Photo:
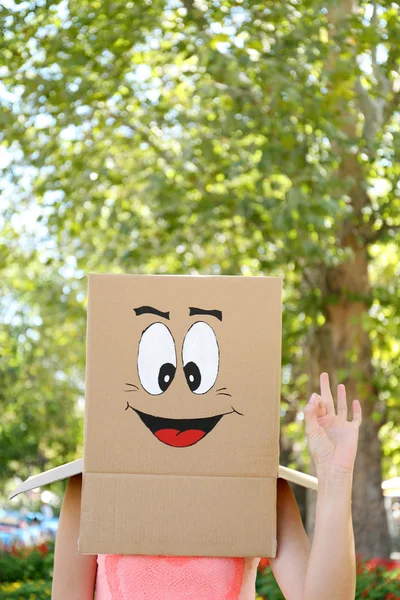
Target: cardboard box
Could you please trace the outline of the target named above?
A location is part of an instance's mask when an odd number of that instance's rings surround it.
[[[85,425],[85,460],[80,459],[32,477],[17,486],[11,496],[84,472],[80,551],[88,553],[230,556],[274,556],[276,549],[276,475],[298,484],[317,490],[317,479],[278,465],[281,320],[281,281],[274,278],[90,275],[87,344],[87,395]]]
[[[84,476],[79,549],[84,553],[173,555],[178,556],[276,556],[276,480],[278,473],[281,340],[281,282],[278,278],[108,275],[90,275],[88,307]]]

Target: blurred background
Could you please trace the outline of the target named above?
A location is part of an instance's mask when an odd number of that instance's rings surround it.
[[[64,484],[7,502],[7,495],[20,479],[82,456],[87,272],[276,275],[284,279],[281,464],[312,473],[303,428],[303,405],[318,385],[319,372],[327,370],[335,382],[346,383],[349,396],[360,398],[364,415],[354,481],[353,513],[357,552],[366,560],[384,561],[400,553],[400,292],[400,30],[399,3],[389,1],[321,0],[252,1],[248,0],[61,0],[2,0],[0,11],[0,299],[0,543],[16,556],[22,545],[47,543],[54,535]],[[295,490],[308,531],[312,532],[315,495]],[[400,598],[386,587],[381,598]],[[16,588],[1,597],[18,597]]]

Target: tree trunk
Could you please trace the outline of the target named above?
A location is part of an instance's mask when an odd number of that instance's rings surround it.
[[[326,322],[322,329],[313,333],[310,348],[309,370],[310,392],[319,389],[318,374],[326,370],[330,375],[333,386],[340,382],[346,385],[351,418],[351,400],[360,399],[363,413],[353,484],[353,517],[356,551],[366,558],[375,556],[386,557],[390,554],[390,543],[381,487],[381,450],[378,435],[380,424],[375,423],[372,417],[373,409],[379,397],[373,382],[372,350],[368,330],[365,323],[371,303],[371,293],[368,275],[368,248],[365,228],[362,236],[363,210],[370,205],[363,170],[357,157],[349,148],[350,142],[334,143],[335,150],[341,158],[339,176],[342,181],[351,179],[354,183],[349,191],[353,215],[338,226],[338,246],[352,251],[353,259],[328,270],[322,267],[318,274],[320,287],[322,292]],[[329,8],[328,19],[331,26],[330,36],[334,35],[337,24],[355,9],[357,4],[356,0],[342,0]],[[349,140],[358,139],[356,115],[345,102],[341,103],[338,97],[338,109],[341,105],[343,129]],[[313,529],[315,510],[315,493],[310,492],[307,509],[308,519],[308,530]],[[328,71],[334,71],[338,54],[334,48],[329,55],[326,67]]]
[[[368,330],[365,325],[365,319],[368,315],[371,297],[368,276],[368,247],[356,238],[356,234],[353,230],[344,241],[344,247],[351,247],[354,255],[354,261],[340,266],[329,274],[329,288],[340,300],[336,303],[328,305],[327,312],[332,331],[333,352],[337,370],[343,374],[342,378],[347,387],[349,402],[356,397],[360,400],[363,412],[363,422],[360,432],[359,445],[354,479],[353,498],[353,516],[357,551],[368,558],[374,556],[388,556],[390,552],[390,544],[381,486],[382,477],[381,468],[381,448],[378,436],[379,425],[374,422],[372,416],[374,405],[377,401],[377,391],[373,382],[372,350]],[[358,211],[364,203],[353,202],[354,210]]]
[[[379,426],[372,418],[373,408],[378,396],[373,383],[372,349],[368,331],[364,323],[370,304],[370,291],[368,277],[368,250],[357,237],[356,232],[353,228],[344,238],[343,246],[352,248],[354,259],[328,271],[326,275],[326,288],[325,309],[326,323],[322,329],[314,333],[310,351],[310,383],[313,390],[318,389],[317,373],[328,371],[331,375],[333,385],[337,383],[336,378],[346,385],[348,397],[348,404],[351,409],[351,401],[356,398],[360,400],[363,412],[363,421],[360,431],[359,445],[355,469],[353,491],[353,519],[355,535],[356,551],[366,558],[375,556],[388,557],[390,553],[390,544],[381,486],[381,450],[378,436]],[[315,510],[315,494],[310,492],[307,511],[308,515],[307,525],[309,532],[313,525]],[[357,213],[358,202],[353,202],[353,207]]]

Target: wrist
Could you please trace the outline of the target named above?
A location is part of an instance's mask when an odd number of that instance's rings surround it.
[[[335,489],[346,490],[351,492],[353,480],[353,470],[339,465],[331,465],[317,466],[316,473],[318,480],[318,491],[322,493],[325,489],[331,491]]]

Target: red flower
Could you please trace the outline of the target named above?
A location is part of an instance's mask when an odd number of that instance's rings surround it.
[[[356,571],[357,575],[361,575],[364,571],[364,563],[360,561],[357,561],[356,564]]]
[[[388,571],[391,571],[396,569],[400,569],[400,562],[393,560],[387,560],[385,566]]]
[[[368,570],[368,571],[372,571],[376,569],[380,564],[381,566],[381,559],[377,558],[379,557],[375,557],[367,561],[366,562],[366,566]]]
[[[268,565],[268,559],[266,558],[262,558],[259,563],[258,567],[258,571],[260,572],[264,570]]]
[[[46,555],[47,554],[49,550],[48,545],[44,542],[41,543],[36,546],[38,547],[36,547],[38,551],[44,555]]]

